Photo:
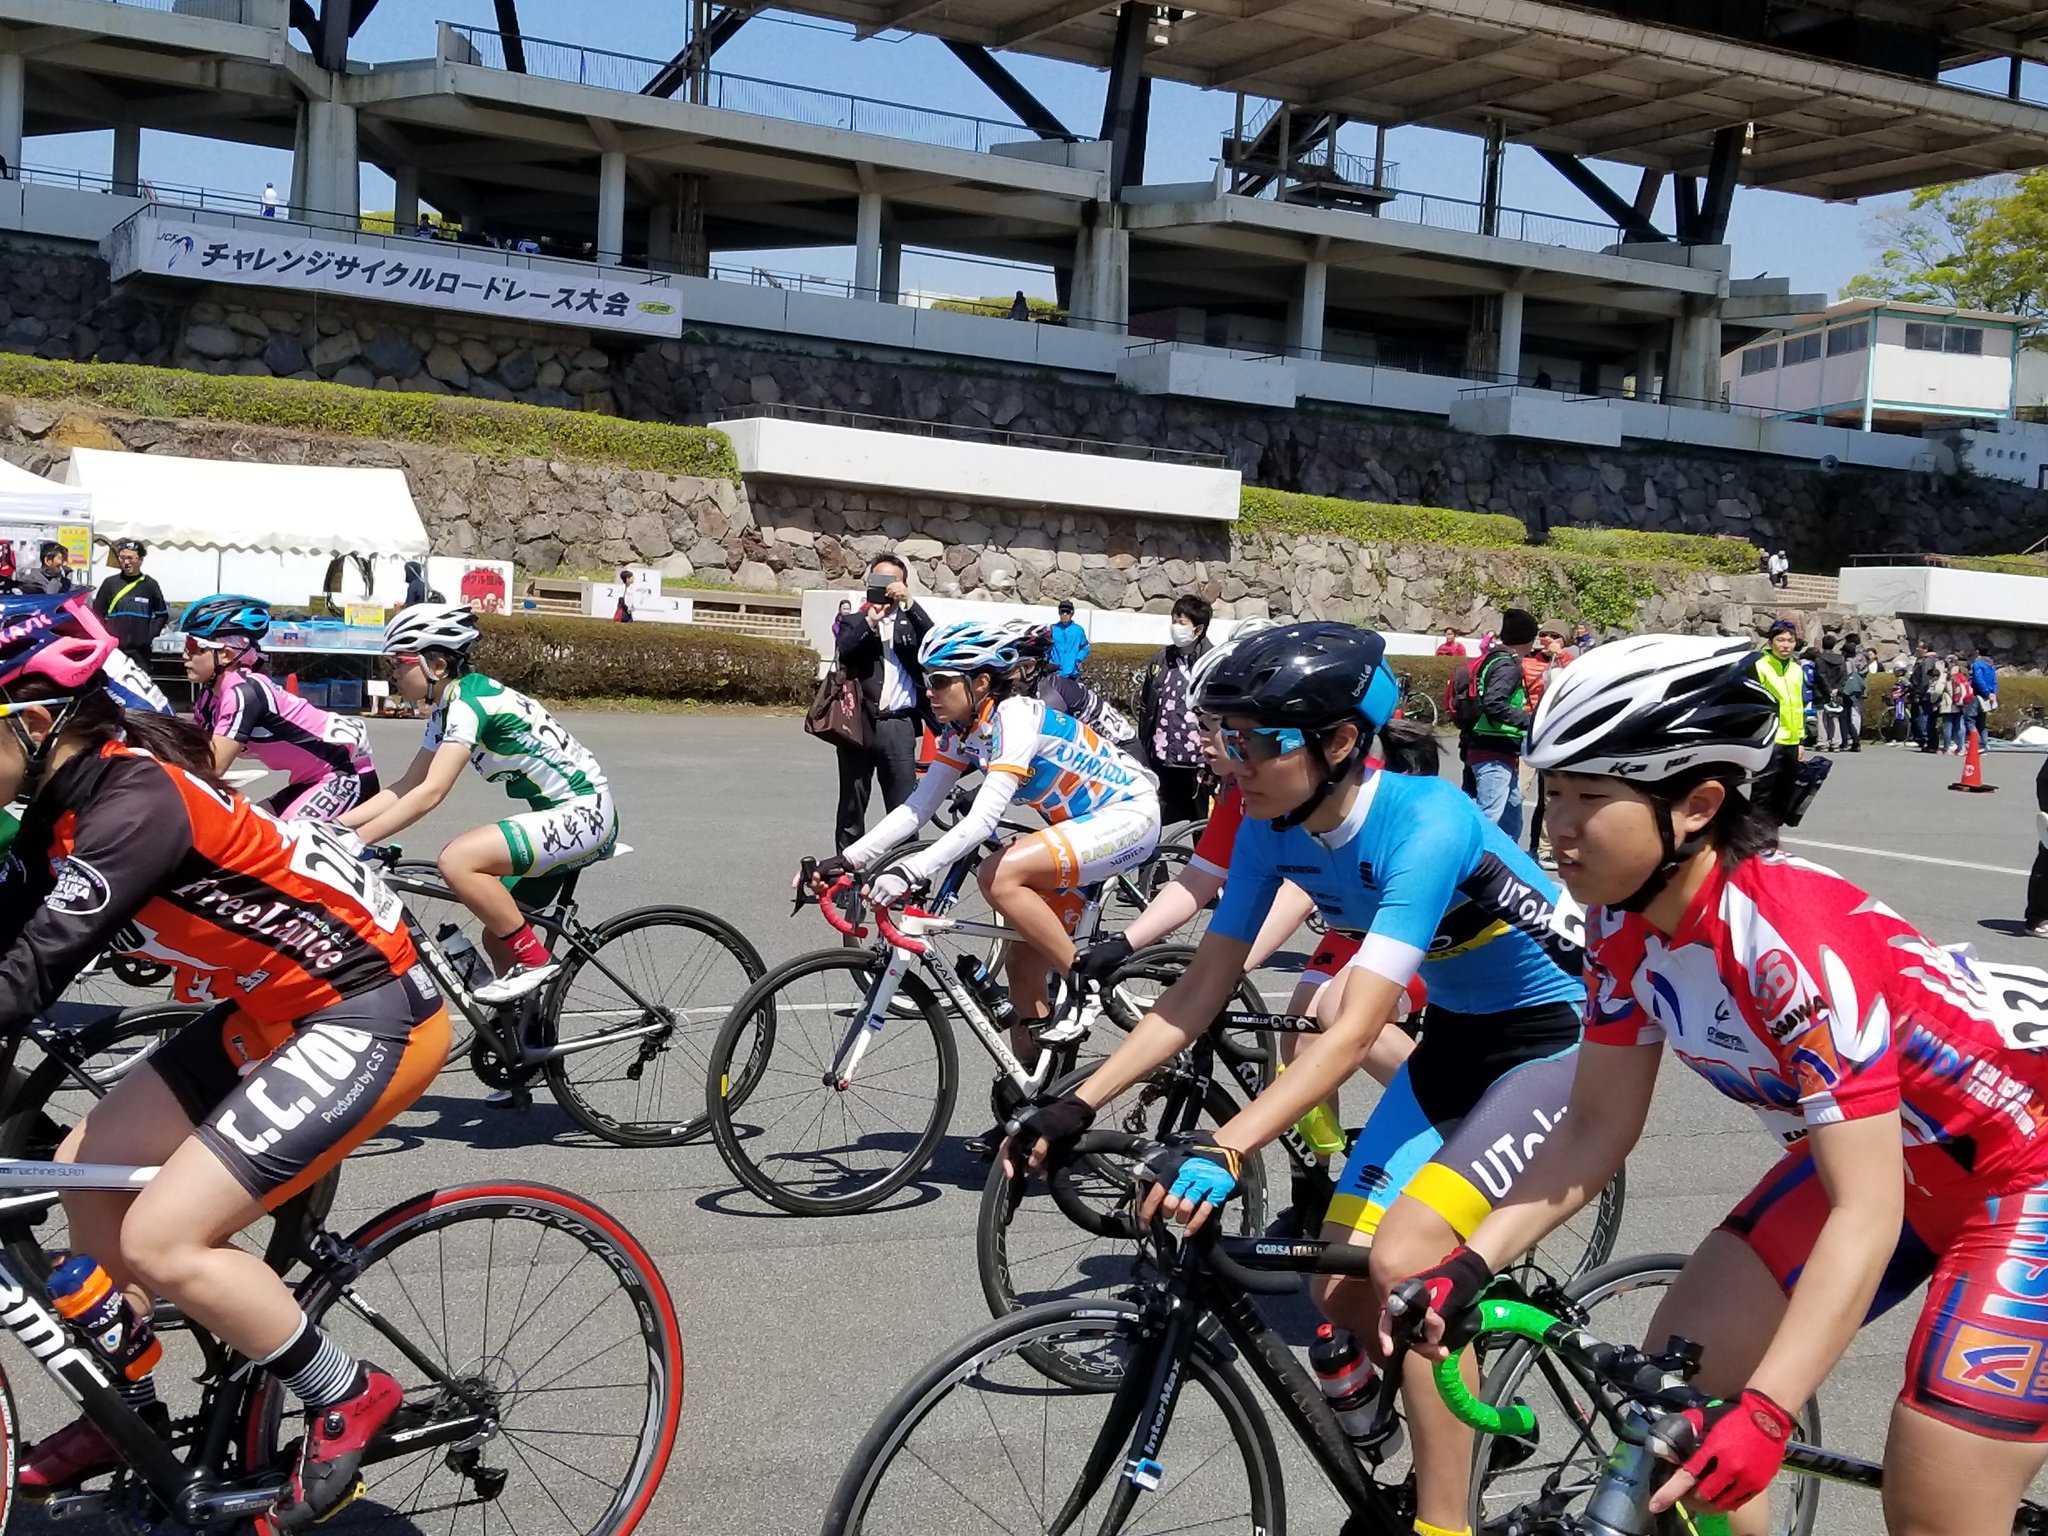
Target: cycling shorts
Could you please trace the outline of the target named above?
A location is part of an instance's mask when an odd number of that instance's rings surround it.
[[[1516,1073],[1526,1065],[1562,1062],[1562,1084],[1567,1098],[1578,1040],[1579,1011],[1567,1003],[1514,1011],[1516,1030],[1493,1034],[1488,1049],[1476,1050],[1472,1025],[1492,1023],[1431,1005],[1424,1013],[1420,1043],[1392,1080],[1354,1143],[1325,1220],[1370,1236],[1392,1203],[1456,1138],[1460,1167],[1485,1150],[1478,1140],[1482,1130],[1490,1144],[1513,1129],[1519,1141],[1554,1104],[1558,1073]],[[1433,1206],[1457,1227],[1473,1208],[1469,1199],[1453,1200],[1456,1184],[1440,1173],[1425,1180]],[[1471,1138],[1455,1137],[1467,1119],[1475,1121]]]
[[[1995,1195],[1917,1192],[1909,1179],[1904,1230],[1864,1321],[1883,1315],[1927,1283],[1928,1291],[1909,1347],[1900,1399],[1915,1410],[1970,1433],[1999,1440],[2048,1444],[2048,1183]],[[1789,1150],[1721,1225],[1752,1248],[1787,1293],[1800,1275],[1829,1211],[1829,1201],[1805,1144]]]
[[[1073,890],[1118,875],[1148,860],[1157,848],[1161,827],[1159,802],[1155,795],[1144,795],[1111,804],[1018,838],[1018,844],[1042,843],[1053,855],[1057,889]]]
[[[332,822],[379,793],[379,780],[374,770],[364,773],[335,773],[314,781],[288,784],[262,802],[264,810],[281,820],[308,820]]]
[[[497,825],[507,843],[514,876],[523,877],[581,868],[610,856],[616,847],[619,830],[615,807],[608,790],[600,789],[592,794],[573,798],[546,809],[538,809],[500,820]]]
[[[266,1054],[262,1031],[230,1005],[207,1011],[152,1053],[147,1061],[194,1123],[194,1134],[265,1209],[274,1209],[322,1177],[423,1093],[445,1063],[452,1040],[448,1013],[422,968],[312,1014]]]

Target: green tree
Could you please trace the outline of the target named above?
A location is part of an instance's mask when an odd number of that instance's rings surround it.
[[[1881,250],[1875,269],[1852,278],[1843,291],[1845,297],[1878,297],[2048,319],[2048,168],[2019,176],[1933,186],[1916,192],[1907,206],[1878,216]]]

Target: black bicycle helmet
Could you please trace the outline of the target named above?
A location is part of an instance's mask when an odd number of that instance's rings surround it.
[[[1369,734],[1385,724],[1398,705],[1399,685],[1384,663],[1385,644],[1380,634],[1337,622],[1315,621],[1276,626],[1229,645],[1227,655],[1201,670],[1193,698],[1196,708],[1213,715],[1249,717],[1263,725],[1317,729],[1348,720],[1361,720]]]
[[[1384,640],[1378,633],[1335,622],[1306,622],[1278,626],[1230,643],[1221,659],[1199,664],[1193,699],[1196,709],[1215,716],[1249,717],[1262,726],[1298,728],[1307,736],[1323,769],[1319,784],[1301,805],[1272,822],[1282,830],[1302,824],[1365,758],[1368,741],[1391,718],[1399,702],[1399,685],[1384,663]],[[1348,720],[1359,724],[1357,740],[1346,760],[1332,766],[1322,750],[1324,732]]]

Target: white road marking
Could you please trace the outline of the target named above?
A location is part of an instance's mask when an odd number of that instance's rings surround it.
[[[1781,837],[1780,842],[1797,847],[1820,849],[1967,870],[2026,878],[2031,870],[1910,854],[1895,851],[1800,838]]]

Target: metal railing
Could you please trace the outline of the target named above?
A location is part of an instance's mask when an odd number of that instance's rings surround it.
[[[1597,251],[1621,242],[1622,234],[1617,225],[1528,210],[1504,207],[1497,209],[1492,234],[1497,237],[1566,248]],[[1475,201],[1401,190],[1380,208],[1378,216],[1474,234],[1484,233],[1484,205]]]
[[[264,7],[250,5],[249,0],[112,0],[112,2],[133,7],[240,24],[259,24],[253,15]],[[278,13],[282,16],[282,7],[277,7]]]
[[[1037,139],[1028,127],[958,113],[714,71],[705,74],[705,96],[699,104],[783,120],[984,153],[997,144]],[[527,73],[537,77],[632,93],[639,92],[670,63],[550,40],[520,36]],[[447,32],[465,43],[475,58],[454,60],[507,71],[503,34],[462,24],[442,23]]]
[[[75,190],[139,197],[159,205],[206,209],[261,212],[262,196],[146,179],[118,187],[111,174],[22,164],[13,178],[27,184],[63,187]]]
[[[759,418],[786,420],[885,431],[909,435],[956,439],[1146,461],[1216,468],[1228,467],[1228,458],[1219,454],[1166,449],[1149,445],[1025,432],[839,410],[776,404],[760,404],[722,410],[706,416],[705,421]]]

